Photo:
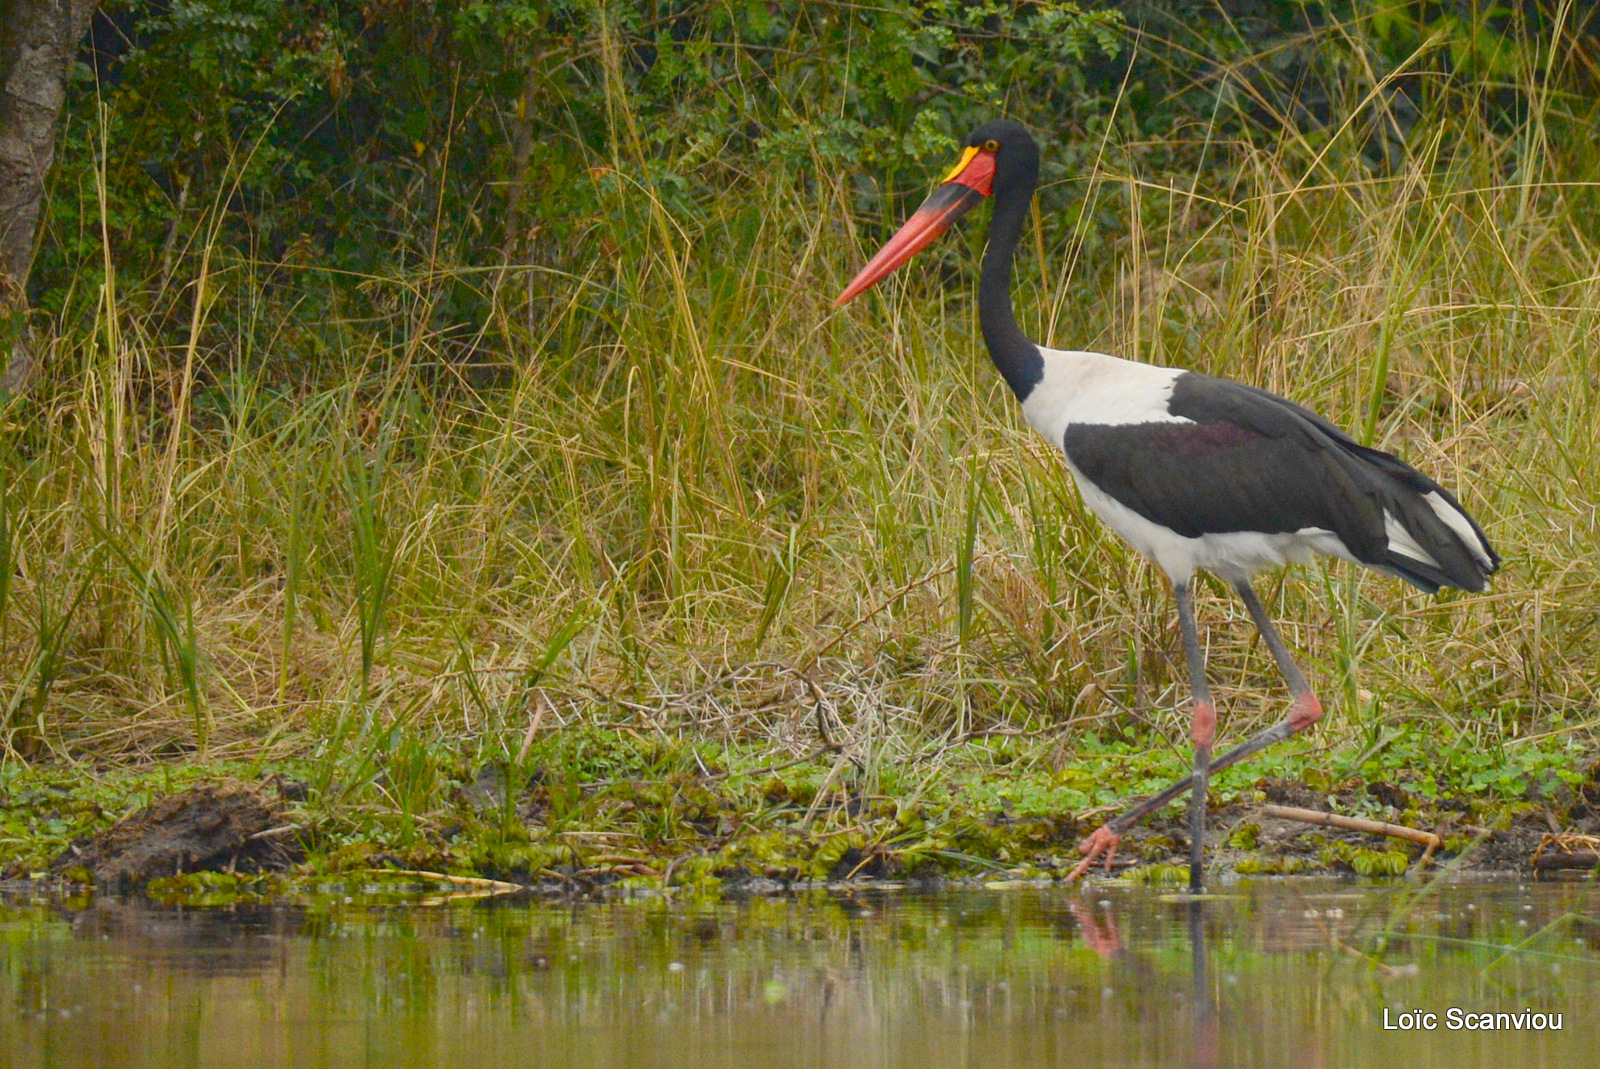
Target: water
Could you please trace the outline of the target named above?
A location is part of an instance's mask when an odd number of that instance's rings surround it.
[[[1296,880],[1254,882],[1196,903],[1143,888],[964,890],[921,896],[895,892],[834,892],[716,904],[639,900],[558,904],[472,900],[403,904],[359,887],[290,905],[166,908],[138,900],[0,901],[0,1066],[325,1066],[744,1067],[1308,1066],[1594,1066],[1600,1037],[1600,883],[1475,883],[1431,889]],[[1450,1029],[1449,1010],[1560,1013],[1561,1030],[1487,1032]],[[1434,1030],[1389,1030],[1407,1010],[1436,1014]]]

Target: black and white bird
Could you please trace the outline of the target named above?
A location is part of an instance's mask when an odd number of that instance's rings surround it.
[[[991,359],[1017,398],[1028,423],[1062,452],[1087,508],[1169,576],[1176,598],[1191,687],[1193,773],[1096,830],[1079,848],[1086,855],[1074,878],[1104,853],[1108,867],[1121,835],[1147,814],[1190,790],[1190,888],[1201,888],[1206,789],[1210,775],[1317,722],[1323,710],[1249,583],[1253,574],[1321,553],[1396,576],[1430,593],[1446,586],[1481,592],[1501,562],[1481,528],[1446,489],[1390,454],[1363,446],[1317,414],[1264,390],[1189,371],[1137,363],[1097,353],[1047,349],[1027,339],[1015,319],[1009,292],[1014,256],[1038,178],[1040,149],[1025,128],[1010,120],[993,120],[974,129],[955,168],[836,299],[843,306],[907,261],[987,196],[995,204],[979,287],[979,318]],[[1202,568],[1227,581],[1238,592],[1294,695],[1286,719],[1212,760],[1216,723],[1191,603],[1190,580]]]

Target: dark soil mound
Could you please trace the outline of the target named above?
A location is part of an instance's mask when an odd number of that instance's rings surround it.
[[[92,837],[73,843],[51,865],[56,873],[79,868],[87,870],[97,884],[141,886],[154,878],[196,871],[262,872],[280,869],[293,860],[288,849],[264,833],[287,824],[280,798],[273,792],[242,783],[219,783],[199,786],[161,800]]]

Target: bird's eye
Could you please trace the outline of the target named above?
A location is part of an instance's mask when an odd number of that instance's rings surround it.
[[[1000,146],[998,141],[994,139],[987,139],[982,146],[983,150],[990,153],[994,153],[998,151]]]

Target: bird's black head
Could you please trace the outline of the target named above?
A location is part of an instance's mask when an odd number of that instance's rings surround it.
[[[993,119],[980,124],[963,141],[963,148],[974,149],[994,157],[994,196],[1001,196],[1007,188],[1023,182],[1031,186],[1036,183],[1039,169],[1040,151],[1038,144],[1026,128],[1019,123],[1008,119]]]
[[[1038,144],[1021,124],[1005,119],[994,119],[980,125],[965,139],[960,159],[924,203],[866,265],[834,303],[844,305],[912,257],[985,197],[995,196],[1001,204],[1025,206],[1038,179],[1040,154]]]

